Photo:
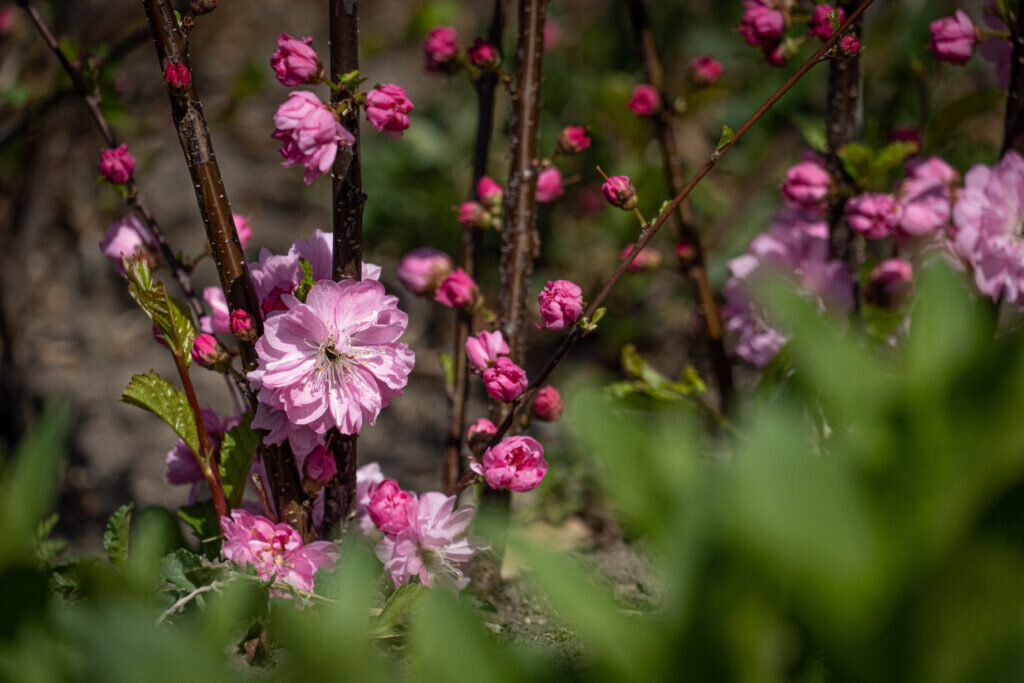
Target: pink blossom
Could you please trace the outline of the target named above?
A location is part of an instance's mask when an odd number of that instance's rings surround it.
[[[156,258],[155,245],[148,231],[139,219],[133,214],[128,214],[120,221],[111,225],[108,230],[104,239],[100,242],[99,247],[101,251],[112,263],[119,274],[125,275],[122,258],[137,256],[144,258],[151,266],[155,264]]]
[[[283,85],[291,87],[307,83],[316,83],[322,76],[322,64],[315,50],[311,47],[312,37],[296,39],[287,34],[282,32],[277,40],[278,49],[271,55],[271,65],[279,82]]]
[[[356,487],[355,518],[357,526],[365,535],[373,531],[377,528],[369,516],[368,508],[372,495],[378,484],[385,479],[378,463],[372,462],[356,470]]]
[[[288,419],[284,411],[276,409],[264,403],[258,403],[252,423],[252,427],[266,432],[263,439],[263,443],[269,445],[276,445],[284,443],[286,439],[294,455],[300,461],[316,448],[324,445],[324,438],[309,427],[293,423]]]
[[[723,72],[724,68],[721,62],[708,55],[704,55],[697,58],[692,61],[689,68],[689,72],[691,80],[698,85],[705,86],[711,85],[717,82],[720,78]]]
[[[195,337],[191,350],[192,359],[200,366],[222,372],[226,372],[231,360],[231,356],[215,337],[210,334],[202,333]]]
[[[288,310],[282,297],[293,292],[303,277],[298,257],[291,255],[275,255],[265,248],[260,251],[258,262],[249,264],[251,278],[257,297],[260,302],[260,308],[265,318],[276,312]]]
[[[333,454],[324,445],[317,445],[305,458],[303,465],[304,472],[306,478],[320,484],[325,485],[333,479],[337,473],[337,466]]]
[[[263,335],[256,344],[259,368],[249,373],[249,378],[259,389],[259,400],[285,412],[290,422],[308,426],[320,435],[335,426],[344,434],[357,434],[364,423],[374,424],[381,409],[402,392],[414,364],[414,355],[408,346],[397,341],[407,326],[407,315],[397,308],[398,298],[387,295],[379,282],[346,280],[338,282],[322,279],[311,288],[304,304],[288,294],[281,297],[288,310],[267,319]]]
[[[484,70],[494,70],[501,64],[501,56],[496,47],[480,38],[477,38],[467,52],[470,61],[477,67]]]
[[[476,438],[481,436],[488,439],[492,436],[497,433],[497,428],[492,421],[486,418],[480,418],[467,430],[466,439],[470,443]]]
[[[164,80],[169,89],[176,91],[183,91],[189,86],[192,77],[190,71],[184,64],[178,63],[169,63],[164,72]]]
[[[900,308],[909,298],[913,289],[913,269],[911,264],[903,259],[891,258],[880,263],[871,271],[865,293],[866,300],[876,306],[889,309]]]
[[[0,37],[10,33],[19,20],[19,10],[15,5],[11,4],[0,8]]]
[[[457,35],[454,29],[450,27],[435,27],[428,34],[423,43],[423,48],[426,60],[426,70],[432,72],[440,72],[446,70],[447,66],[453,61],[458,52]]]
[[[457,220],[466,227],[486,228],[490,226],[491,220],[491,216],[480,202],[473,201],[467,201],[460,205],[458,212]]]
[[[475,508],[469,505],[455,511],[456,497],[429,491],[420,496],[416,505],[407,507],[409,526],[399,534],[386,536],[376,547],[376,555],[381,560],[396,586],[408,583],[415,576],[424,585],[432,588],[437,582],[461,591],[469,582],[460,567],[488,545],[481,539],[467,536],[466,532],[475,513]]]
[[[893,131],[891,139],[894,142],[910,142],[915,144],[920,148],[922,140],[921,135],[917,128],[911,127],[902,127]]]
[[[937,156],[931,156],[926,158],[918,157],[911,157],[906,164],[908,177],[918,180],[933,183],[939,183],[949,186],[953,186],[959,182],[959,173],[949,164]]]
[[[472,461],[470,466],[471,470],[484,477],[489,487],[496,489],[505,489],[515,492],[529,491],[539,486],[547,471],[548,465],[544,458],[543,447],[534,438],[523,436],[512,436],[504,439],[498,444],[485,452],[481,462]]]
[[[122,144],[117,147],[103,150],[100,157],[99,168],[101,174],[106,180],[116,184],[126,183],[131,177],[136,165],[135,159],[127,150],[127,144]]]
[[[408,506],[417,504],[417,499],[415,495],[401,489],[394,479],[384,479],[373,489],[367,509],[371,520],[380,529],[386,533],[393,534],[398,534],[409,526],[409,520],[407,512]]]
[[[538,203],[544,204],[553,202],[558,198],[564,194],[564,188],[562,182],[562,173],[558,168],[552,166],[540,172],[537,178],[537,188],[536,199]]]
[[[253,234],[253,230],[243,215],[239,214],[232,214],[232,217],[239,240],[241,248],[245,250]]]
[[[969,17],[961,10],[957,10],[953,16],[939,19],[932,22],[929,27],[931,34],[930,48],[934,50],[936,59],[957,65],[963,65],[969,60],[973,53],[977,40],[976,30]]]
[[[299,163],[305,167],[304,182],[308,185],[331,169],[339,146],[348,146],[354,143],[354,136],[342,126],[331,109],[314,94],[307,91],[291,92],[288,100],[279,107],[274,117],[275,130],[271,137],[282,142],[280,153],[285,160],[281,165],[287,168]]]
[[[486,175],[481,177],[477,184],[477,195],[480,201],[489,207],[500,206],[503,196],[503,187]]]
[[[420,247],[404,255],[396,267],[396,276],[405,288],[418,296],[430,297],[451,271],[452,261],[448,255],[430,247]]]
[[[558,421],[564,406],[560,393],[556,388],[550,385],[546,385],[539,390],[534,398],[533,407],[533,412],[534,416],[543,421]]]
[[[810,22],[808,26],[808,33],[822,41],[826,41],[833,36],[833,28],[830,18],[830,14],[837,9],[828,3],[815,5]],[[846,19],[846,15],[844,9],[838,8],[838,20],[841,25]]]
[[[499,357],[510,354],[510,348],[503,338],[501,331],[490,332],[482,331],[475,336],[468,337],[465,344],[468,362],[478,371],[482,372],[495,363]]]
[[[480,291],[474,280],[461,268],[455,268],[441,283],[434,294],[435,301],[449,307],[459,309],[472,309],[480,299]]]
[[[314,577],[318,569],[332,569],[340,555],[339,547],[332,542],[318,541],[304,545],[300,534],[286,523],[275,524],[265,517],[251,515],[245,510],[232,510],[230,517],[222,517],[220,521],[225,538],[222,551],[227,559],[242,567],[252,565],[260,578],[277,582],[285,582],[303,591],[312,591],[314,587]]]
[[[829,175],[822,166],[813,162],[801,162],[789,168],[786,173],[785,179],[781,186],[782,194],[787,205],[793,208],[807,210],[823,210],[825,200],[828,195],[831,179]]]
[[[573,282],[565,280],[548,281],[546,287],[539,293],[538,300],[542,319],[545,327],[552,330],[562,330],[575,324],[583,312],[583,300],[581,288]]]
[[[333,232],[326,232],[316,229],[309,240],[296,240],[288,251],[288,256],[296,259],[305,258],[310,264],[314,281],[333,279]],[[362,264],[361,279],[379,281],[382,268],[378,265],[363,260]],[[301,274],[295,282],[296,286],[301,279]]]
[[[635,87],[627,103],[627,107],[635,114],[641,116],[649,116],[655,113],[660,107],[660,96],[656,88],[649,84],[640,84]]]
[[[856,35],[851,34],[849,35],[843,36],[839,42],[839,47],[843,54],[850,56],[854,56],[860,53],[862,48],[858,38]]]
[[[558,139],[558,151],[563,154],[577,154],[587,149],[591,146],[591,139],[587,134],[584,128],[579,126],[566,126],[560,133]]]
[[[918,237],[935,233],[948,224],[951,213],[951,194],[948,186],[940,182],[908,177],[897,185],[895,194],[900,206],[899,230],[905,236]]]
[[[493,365],[484,370],[483,375],[484,384],[488,394],[493,399],[506,402],[510,402],[516,399],[528,386],[526,372],[507,357],[502,356],[496,359]]]
[[[765,45],[762,49],[762,53],[766,62],[770,65],[776,67],[784,66],[791,55],[791,51],[787,46],[787,42],[778,42],[780,43]]]
[[[767,0],[744,0],[743,4],[745,9],[740,24],[737,28],[749,45],[764,47],[778,43],[781,39],[785,23],[785,18],[782,12],[772,7]]]
[[[632,273],[642,272],[656,269],[662,263],[662,257],[659,251],[653,247],[645,246],[640,251],[629,266],[628,271]],[[620,260],[625,260],[636,246],[633,242],[624,247],[620,253]]]
[[[253,342],[257,337],[257,327],[255,322],[248,312],[242,309],[237,309],[231,312],[229,319],[229,326],[231,334],[241,341],[248,342]]]
[[[636,191],[628,176],[620,175],[608,177],[601,187],[602,194],[606,201],[612,205],[624,210],[631,211],[637,206],[638,200]]]
[[[385,83],[377,86],[366,94],[366,101],[365,105],[367,118],[376,130],[383,133],[392,139],[399,139],[410,124],[408,114],[413,108],[413,103],[407,98],[405,90],[398,85]]]
[[[899,223],[900,215],[900,208],[891,195],[882,193],[866,193],[849,199],[845,206],[849,225],[853,230],[871,239],[882,239],[889,236]]]
[[[220,287],[205,287],[203,293],[203,297],[212,312],[211,316],[201,316],[199,320],[202,331],[209,334],[231,334],[229,317],[230,313],[223,291]]]

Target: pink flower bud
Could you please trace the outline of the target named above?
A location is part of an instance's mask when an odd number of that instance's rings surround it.
[[[787,43],[785,41],[775,44],[765,45],[762,49],[763,56],[768,64],[772,66],[779,67],[784,66],[791,55],[791,50],[787,47]]]
[[[690,79],[696,84],[702,86],[707,86],[716,83],[720,78],[724,70],[722,63],[710,56],[705,55],[697,58],[691,62],[689,71]]]
[[[814,211],[823,209],[825,200],[828,194],[831,179],[825,169],[815,162],[806,161],[797,164],[788,169],[781,190],[785,201],[788,206],[794,208]]]
[[[279,82],[283,85],[290,87],[308,83],[316,83],[323,79],[323,66],[315,50],[311,47],[312,37],[296,39],[287,34],[282,32],[277,40],[278,49],[271,55],[271,65]]]
[[[457,268],[444,279],[434,294],[435,301],[451,308],[471,310],[477,304],[480,298],[479,288],[472,278],[461,268]]]
[[[496,47],[480,38],[477,38],[467,52],[472,63],[479,68],[486,71],[494,70],[501,64],[501,56]]]
[[[660,266],[662,259],[660,252],[650,246],[642,248],[628,268],[628,271],[634,273],[652,270]],[[620,260],[625,260],[636,245],[632,243],[625,246],[620,254]]]
[[[509,354],[510,350],[500,331],[489,332],[484,330],[478,334],[467,338],[465,345],[468,361],[476,370],[482,372],[495,363],[499,357]]]
[[[903,305],[910,297],[913,291],[913,269],[911,263],[898,258],[891,258],[880,263],[871,272],[865,294],[866,300],[873,305],[889,309],[896,309]]]
[[[541,420],[552,422],[558,420],[564,407],[563,401],[558,390],[550,385],[546,385],[538,391],[534,400],[533,407],[534,416]]]
[[[257,337],[257,330],[255,322],[251,316],[243,309],[236,309],[231,312],[229,320],[231,332],[238,340],[245,342],[253,342]]]
[[[417,502],[415,496],[401,489],[394,479],[385,479],[378,484],[370,497],[370,501],[367,508],[370,518],[377,527],[386,533],[398,534],[409,526],[408,515],[407,511],[410,505]]]
[[[342,126],[331,109],[312,92],[299,91],[290,93],[288,100],[279,107],[274,116],[275,130],[271,137],[284,143],[278,152],[286,159],[281,165],[287,168],[299,163],[305,167],[304,182],[308,185],[331,169],[337,153],[338,145],[347,146],[354,143],[354,136]]]
[[[538,203],[544,204],[553,202],[558,198],[564,194],[564,190],[561,171],[555,167],[549,167],[541,172],[538,176],[537,181],[537,190],[536,199]]]
[[[226,372],[231,358],[228,352],[215,337],[209,334],[203,333],[195,336],[191,352],[194,361],[201,366],[220,372]]]
[[[808,34],[814,36],[824,42],[833,36],[833,27],[830,18],[831,13],[837,9],[831,5],[826,3],[824,4],[819,4],[815,6],[808,27]],[[838,8],[838,20],[841,25],[846,19],[846,15],[844,9]]]
[[[122,144],[115,148],[102,150],[99,165],[100,174],[107,180],[116,184],[126,183],[131,177],[136,165],[135,159],[127,150],[127,144]]]
[[[583,310],[583,300],[581,288],[572,282],[565,280],[548,281],[546,287],[540,292],[538,299],[541,315],[545,328],[553,330],[562,330],[575,324],[582,314]]]
[[[443,72],[448,70],[458,52],[457,35],[454,29],[449,27],[436,27],[430,31],[424,41],[423,45],[426,61],[426,70],[432,72]]]
[[[503,199],[503,188],[491,178],[485,175],[481,177],[477,184],[477,195],[480,201],[489,209],[493,211],[500,207]]]
[[[743,0],[745,9],[740,24],[737,29],[749,45],[764,47],[778,43],[781,39],[785,24],[785,17],[782,12],[769,6],[762,0]]]
[[[497,428],[492,421],[486,418],[480,418],[472,425],[468,429],[466,436],[467,441],[471,442],[475,439],[481,436],[488,438],[497,433]]]
[[[521,394],[528,385],[526,372],[508,358],[503,356],[498,358],[493,365],[487,368],[483,374],[484,384],[488,394],[493,399],[506,402],[511,402]]]
[[[848,56],[854,56],[860,53],[861,49],[861,45],[857,36],[852,34],[843,37],[839,43],[839,47],[842,53]]]
[[[15,5],[11,4],[0,8],[0,36],[4,36],[11,32],[19,20],[19,10]]]
[[[415,295],[424,297],[431,296],[441,283],[451,271],[452,261],[448,255],[430,247],[420,247],[404,255],[396,267],[396,275],[404,287]]]
[[[867,193],[852,198],[846,202],[847,216],[850,228],[870,239],[882,239],[890,235],[899,223],[900,215],[900,208],[891,195],[880,193]]]
[[[640,116],[647,116],[651,115],[660,109],[660,97],[658,91],[652,85],[646,84],[642,84],[635,87],[627,103],[627,107],[636,114]]]
[[[378,86],[366,94],[366,101],[365,105],[367,118],[377,131],[382,132],[392,139],[399,139],[403,131],[409,127],[410,123],[408,114],[413,108],[413,104],[407,97],[404,89],[397,85],[385,83]]]
[[[628,176],[611,176],[603,183],[601,188],[602,194],[607,202],[614,206],[627,211],[631,211],[637,206],[638,200],[636,191]]]
[[[143,258],[152,266],[156,264],[156,248],[153,240],[148,231],[138,218],[133,214],[129,214],[125,218],[109,227],[105,237],[99,245],[100,250],[112,263],[119,274],[125,275],[122,257],[130,258],[134,257]]]
[[[251,238],[253,233],[252,229],[243,215],[239,214],[232,214],[233,221],[235,226],[236,232],[238,236],[241,248],[246,249],[247,245]]]
[[[920,133],[917,128],[911,127],[902,127],[894,130],[891,138],[893,142],[910,142],[914,143],[920,148],[922,140]]]
[[[934,50],[936,59],[957,65],[964,65],[972,57],[977,41],[977,32],[968,15],[961,10],[957,10],[954,16],[941,18],[930,23],[931,36],[930,47]]]
[[[683,242],[675,244],[674,250],[677,257],[682,261],[687,263],[694,259],[696,255],[696,251],[693,245]]]
[[[337,473],[337,466],[333,455],[325,446],[317,444],[313,449],[306,457],[304,464],[304,470],[306,478],[321,485],[325,485],[333,479]]]
[[[484,229],[491,226],[492,218],[490,214],[480,202],[468,201],[461,204],[459,208],[457,220],[465,226],[471,228],[480,228]]]
[[[177,93],[182,92],[187,89],[191,81],[191,74],[188,68],[184,64],[178,63],[169,63],[164,73],[164,79],[165,83],[170,90]]]
[[[578,154],[585,150],[591,146],[591,140],[583,127],[577,126],[567,126],[561,132],[558,138],[557,148],[559,153],[564,154]]]
[[[481,462],[471,461],[470,469],[483,477],[492,489],[505,489],[515,492],[530,491],[539,485],[547,472],[548,464],[544,458],[543,447],[533,438],[522,436],[513,436],[502,440],[499,444],[485,452]]]

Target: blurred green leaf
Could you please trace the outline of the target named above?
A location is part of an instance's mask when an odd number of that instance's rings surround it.
[[[961,126],[972,118],[992,111],[1001,107],[1006,98],[1006,92],[1002,90],[981,90],[971,92],[951,101],[938,111],[927,130],[927,138],[931,144],[942,143],[952,138],[956,132]]]
[[[392,638],[401,635],[404,630],[404,626],[418,601],[428,589],[421,585],[408,584],[398,587],[388,599],[372,626],[369,634],[371,638]]]
[[[122,506],[108,519],[103,538],[103,545],[109,560],[116,568],[123,569],[127,561],[129,549],[129,536],[133,505],[130,503]]]
[[[200,542],[204,555],[209,558],[215,558],[219,552],[221,542],[219,520],[212,501],[208,500],[179,508],[178,514],[185,523],[194,530],[197,538]]]

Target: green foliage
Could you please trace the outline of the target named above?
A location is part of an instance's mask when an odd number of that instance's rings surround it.
[[[627,344],[621,350],[621,361],[624,371],[636,379],[614,383],[604,388],[607,394],[618,399],[632,399],[643,398],[652,399],[656,402],[667,402],[692,401],[694,395],[706,393],[706,386],[692,366],[686,365],[679,381],[670,380],[652,366],[637,350],[634,344]]]
[[[59,519],[58,514],[54,513],[39,522],[36,531],[36,536],[33,543],[33,552],[36,565],[41,568],[45,568],[54,564],[67,547],[67,540],[60,538],[52,538],[51,535]]]
[[[220,448],[220,477],[225,496],[230,507],[236,508],[241,505],[252,462],[259,445],[259,435],[251,428],[252,414],[246,414],[241,423],[228,431],[222,441]]]
[[[428,590],[422,585],[405,585],[399,587],[388,599],[371,627],[369,634],[370,638],[394,638],[403,634],[405,625],[415,606]]]
[[[905,160],[910,155],[917,151],[918,145],[912,142],[891,142],[877,151],[859,143],[851,143],[841,148],[838,153],[846,172],[860,188],[866,190],[889,188],[888,174]]]
[[[451,353],[444,352],[440,352],[437,357],[445,379],[445,387],[454,387],[455,381],[455,369],[454,360]]]
[[[114,566],[123,569],[127,561],[129,549],[129,536],[133,505],[129,503],[120,507],[108,520],[103,538],[103,545],[109,560]]]
[[[191,348],[196,335],[196,330],[191,311],[185,303],[171,296],[162,283],[153,280],[148,265],[144,259],[124,259],[124,267],[129,280],[129,290],[132,296],[151,319],[173,353],[181,357],[187,367],[191,361]]]
[[[195,504],[183,506],[178,510],[178,515],[195,533],[197,539],[201,544],[204,554],[210,558],[215,558],[219,552],[220,546],[220,532],[218,516],[212,501],[207,500]]]
[[[315,283],[313,277],[311,266],[307,259],[300,258],[300,264],[302,269],[303,275],[302,279],[296,288],[295,293],[295,297],[300,301],[305,302],[307,296],[309,291]]]
[[[121,401],[148,410],[159,417],[173,429],[184,441],[197,457],[201,454],[195,417],[187,398],[184,393],[158,374],[152,371],[143,375],[134,375],[129,385],[122,394]]]

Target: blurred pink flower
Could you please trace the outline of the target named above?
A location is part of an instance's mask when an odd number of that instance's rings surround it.
[[[976,30],[969,17],[961,10],[957,10],[953,16],[941,18],[932,22],[929,27],[931,33],[930,48],[934,50],[936,59],[957,65],[963,65],[969,60],[973,53],[977,40]]]
[[[533,412],[535,417],[544,421],[558,421],[564,406],[560,393],[556,388],[550,385],[546,385],[540,389],[537,393],[533,403]]]
[[[560,133],[558,139],[558,151],[563,154],[577,154],[587,149],[591,146],[591,139],[587,134],[585,128],[578,126],[566,126]]]
[[[230,312],[223,291],[220,287],[205,287],[202,295],[213,314],[209,316],[201,316],[199,320],[202,331],[209,334],[231,334],[230,321]]]
[[[556,167],[552,166],[540,172],[537,179],[537,188],[536,199],[538,203],[544,204],[553,202],[558,198],[564,194],[564,187],[562,183],[562,172]]]
[[[693,82],[699,85],[705,86],[715,84],[720,78],[724,69],[722,63],[708,55],[704,55],[697,58],[692,61],[689,68],[690,77]]]
[[[810,210],[822,210],[830,188],[831,178],[824,168],[815,162],[806,161],[796,164],[788,169],[780,189],[787,205],[795,209]]]
[[[838,20],[841,25],[846,19],[845,11],[841,8],[836,8],[829,4],[825,3],[815,5],[808,27],[808,33],[822,41],[826,41],[833,36],[833,28],[830,18],[830,14],[834,11],[838,10]]]
[[[120,221],[113,224],[109,227],[106,235],[99,245],[100,250],[112,263],[119,274],[125,275],[121,257],[142,256],[152,267],[156,262],[156,255],[154,242],[148,231],[139,219],[133,214],[128,214]]]
[[[458,52],[457,35],[453,27],[434,27],[428,34],[423,43],[423,48],[426,61],[426,70],[432,72],[439,72],[444,71],[448,64],[452,62]]]
[[[235,213],[237,214],[232,214],[232,217],[239,240],[241,248],[245,250],[253,234],[252,229],[243,215]]]
[[[429,297],[452,270],[452,260],[448,255],[430,247],[420,247],[409,252],[402,257],[396,268],[396,276],[405,288],[418,296]]]
[[[890,258],[880,263],[871,271],[865,293],[865,299],[873,305],[889,309],[899,308],[908,300],[913,290],[913,267],[909,262],[898,258]]]
[[[627,107],[635,114],[641,116],[649,116],[656,112],[660,107],[660,97],[658,91],[651,84],[640,84],[634,88],[627,103]]]
[[[900,215],[900,208],[891,195],[883,193],[866,193],[854,197],[848,200],[845,207],[849,224],[854,231],[871,239],[882,239],[891,235],[899,223]]]
[[[785,23],[785,18],[782,12],[778,10],[767,0],[743,0],[744,11],[741,21],[737,29],[749,45],[764,47],[778,43],[781,39]]]

